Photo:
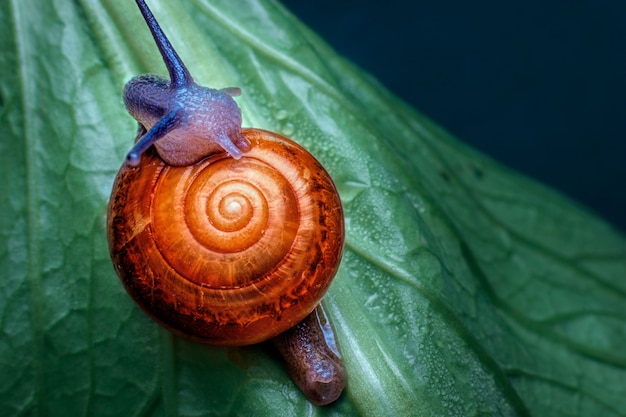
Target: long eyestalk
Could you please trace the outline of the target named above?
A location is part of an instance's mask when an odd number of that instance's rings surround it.
[[[144,0],[135,0],[151,32],[161,54],[170,76],[171,88],[183,87],[192,84],[193,80],[188,70],[174,49],[147,5]]]

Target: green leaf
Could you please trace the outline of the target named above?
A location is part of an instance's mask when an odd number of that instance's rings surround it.
[[[109,258],[104,225],[107,201],[113,178],[133,140],[136,125],[123,108],[120,91],[132,74],[166,71],[133,1],[8,0],[0,3],[0,249],[0,315],[0,415],[196,416],[305,415],[414,416],[481,415],[549,416],[618,416],[626,409],[626,241],[611,228],[561,196],[510,171],[460,143],[340,57],[272,0],[191,0],[183,2],[150,1],[153,11],[199,83],[216,87],[240,86],[245,94],[239,99],[246,125],[273,130],[293,137],[320,159],[335,179],[346,209],[347,241],[341,269],[326,299],[347,365],[350,383],[340,401],[322,409],[309,404],[291,382],[275,353],[267,345],[228,350],[200,345],[177,338],[153,323],[132,303],[116,277]]]

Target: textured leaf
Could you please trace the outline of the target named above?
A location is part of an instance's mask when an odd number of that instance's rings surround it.
[[[623,237],[561,196],[510,171],[458,142],[342,59],[278,5],[270,1],[149,1],[154,12],[199,83],[216,87],[241,86],[245,124],[287,134],[310,149],[328,169],[337,183],[346,211],[347,243],[341,269],[326,299],[347,364],[350,383],[343,397],[332,406],[317,409],[308,403],[290,381],[275,352],[265,345],[230,350],[199,345],[174,337],[147,318],[126,295],[109,262],[104,226],[106,206],[113,178],[134,137],[135,124],[122,107],[121,90],[131,75],[148,72],[166,73],[133,1],[12,0],[0,2],[0,169],[2,174],[0,206],[0,307],[2,334],[0,349],[0,415],[100,416],[165,415],[221,416],[282,415],[443,416],[447,415],[618,416],[626,407],[626,243]]]

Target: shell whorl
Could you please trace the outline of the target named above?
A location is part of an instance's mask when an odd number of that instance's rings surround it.
[[[165,164],[153,153],[146,156],[137,168],[123,166],[116,180],[109,212],[109,239],[114,264],[128,291],[143,309],[166,326],[190,338],[215,345],[246,345],[268,339],[290,328],[312,311],[326,291],[338,267],[343,243],[343,218],[340,201],[330,177],[318,162],[299,145],[275,133],[245,128],[242,133],[252,146],[242,159],[236,160],[224,154],[214,155],[188,167],[172,167]]]

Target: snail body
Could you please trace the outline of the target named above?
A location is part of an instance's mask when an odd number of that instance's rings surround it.
[[[170,79],[144,74],[133,78],[124,89],[124,102],[129,112],[140,124],[136,140],[114,182],[108,213],[108,240],[114,267],[129,294],[146,313],[173,332],[196,341],[219,346],[243,346],[272,339],[285,359],[290,375],[311,402],[321,405],[337,400],[345,385],[345,374],[331,325],[320,304],[339,266],[344,239],[343,214],[339,197],[329,174],[309,152],[288,138],[265,130],[241,128],[241,112],[233,98],[242,92],[237,88],[214,89],[197,85],[164,34],[143,0],[136,0],[164,59]]]
[[[141,154],[150,146],[154,145],[162,159],[170,165],[177,166],[190,165],[211,154],[225,150],[231,157],[239,159],[245,150],[249,150],[249,145],[241,135],[241,112],[232,97],[241,94],[238,88],[227,88],[220,90],[199,86],[189,77],[188,85],[176,88],[166,79],[152,75],[141,75],[132,79],[126,86],[124,92],[124,100],[129,113],[139,122],[141,139],[128,155],[127,160],[131,165],[137,165]]]

